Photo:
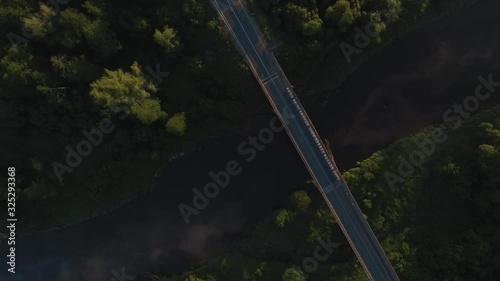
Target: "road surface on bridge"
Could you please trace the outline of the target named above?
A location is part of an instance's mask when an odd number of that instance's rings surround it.
[[[399,279],[346,184],[343,180],[331,156],[326,149],[311,121],[293,90],[292,86],[286,77],[275,57],[266,47],[258,28],[250,14],[241,0],[211,0],[212,4],[216,9],[228,28],[235,43],[249,64],[252,71],[269,100],[275,112],[282,122],[291,140],[314,180],[354,251],[371,280],[378,281],[399,281]]]

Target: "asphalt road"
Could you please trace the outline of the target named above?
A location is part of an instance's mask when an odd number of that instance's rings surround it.
[[[340,176],[331,157],[326,153],[326,149],[303,107],[294,92],[292,86],[281,69],[276,59],[266,47],[258,28],[241,0],[212,0],[212,4],[218,11],[228,28],[236,45],[247,60],[255,76],[268,98],[290,137],[311,175],[315,180],[325,200],[332,211],[358,258],[372,281],[398,281],[399,279],[375,236],[345,183]]]

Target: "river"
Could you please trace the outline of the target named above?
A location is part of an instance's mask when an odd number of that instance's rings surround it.
[[[123,271],[130,276],[147,272],[169,274],[183,271],[205,259],[223,253],[247,227],[266,217],[286,200],[290,191],[299,188],[309,179],[307,172],[285,133],[277,133],[272,141],[249,162],[238,151],[238,146],[267,126],[275,115],[271,114],[254,117],[239,124],[234,131],[222,137],[208,140],[200,148],[176,160],[160,173],[157,186],[153,191],[107,214],[60,230],[18,238],[16,275],[7,274],[5,262],[0,273],[0,280],[33,281],[83,280],[87,281],[114,280],[114,273]],[[474,93],[479,74],[485,77],[491,73],[500,78],[500,16],[500,1],[488,0],[463,9],[453,15],[423,26],[385,48],[360,67],[339,89],[327,94],[327,104],[322,106],[309,106],[307,110],[320,134],[332,143],[336,160],[341,170],[345,170],[397,139],[431,124],[442,122],[442,114],[455,103],[462,103],[465,97]],[[238,161],[242,170],[240,174],[231,178],[230,183],[197,215],[193,215],[189,224],[185,223],[178,209],[180,203],[192,204],[194,187],[201,189],[211,180],[209,172],[223,170],[230,160]],[[500,99],[494,95],[480,105],[485,108],[498,103]],[[0,245],[2,255],[7,252],[5,240]]]

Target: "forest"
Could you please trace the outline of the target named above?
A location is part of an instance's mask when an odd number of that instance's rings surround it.
[[[242,58],[233,47],[226,30],[207,0],[144,1],[92,0],[55,0],[34,2],[25,0],[3,0],[0,9],[0,112],[1,120],[0,153],[3,165],[16,167],[18,174],[18,216],[24,223],[19,231],[27,234],[60,227],[102,214],[151,189],[155,181],[155,174],[174,155],[192,150],[207,137],[224,134],[237,122],[259,112],[267,112],[271,109]],[[249,1],[269,44],[277,45],[274,51],[306,104],[314,103],[321,94],[336,87],[375,51],[423,23],[444,16],[474,0],[338,0],[308,1],[302,0]],[[364,28],[369,22],[374,27],[373,40],[359,52],[354,50],[346,60],[345,51],[338,46],[343,42],[351,47],[359,28]],[[0,189],[0,199],[5,202],[7,189]]]
[[[449,124],[429,127],[413,135],[399,140],[342,174],[401,280],[416,281],[424,280],[433,281],[481,281],[494,280],[500,273],[500,176],[497,171],[500,164],[500,105],[468,119],[456,130]],[[142,276],[142,281],[277,281],[354,281],[369,280],[315,186],[311,182],[291,194],[286,205],[275,211],[273,215],[249,229],[226,255],[208,260],[199,267],[178,276],[167,277],[149,274]],[[416,149],[415,140],[421,140],[431,137],[436,128],[443,130],[448,137],[444,143],[435,146],[435,151],[403,182],[392,187],[384,175],[389,171],[396,171],[401,162],[399,156],[408,156]]]

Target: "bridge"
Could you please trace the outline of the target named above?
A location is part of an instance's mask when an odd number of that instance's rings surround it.
[[[253,73],[283,125],[292,142],[316,184],[324,199],[369,277],[372,281],[399,281],[399,279],[345,182],[342,178],[330,152],[320,138],[314,126],[295,93],[292,86],[274,56],[268,49],[255,22],[249,13],[242,0],[210,0],[229,30],[231,37],[241,53],[246,59]]]

